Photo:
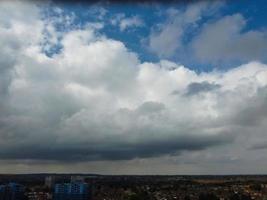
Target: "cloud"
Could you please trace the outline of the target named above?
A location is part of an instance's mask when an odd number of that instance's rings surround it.
[[[261,124],[263,120],[267,118],[267,89],[265,86],[264,88],[260,88],[259,94],[256,98],[254,97],[250,98],[247,103],[249,104],[245,105],[242,105],[242,108],[240,105],[240,109],[239,113],[233,118],[234,123],[239,124],[243,126],[254,126],[259,125]]]
[[[192,46],[196,56],[199,60],[205,63],[218,63],[238,61],[246,62],[252,60],[265,60],[265,53],[267,50],[267,35],[266,31],[262,30],[257,31],[249,30],[245,30],[247,23],[243,16],[240,14],[236,14],[232,15],[226,16],[217,21],[209,23],[203,26],[201,33],[197,36],[192,43]]]
[[[107,13],[108,12],[107,9],[100,5],[101,4],[99,1],[98,5],[96,2],[96,4],[92,4],[89,11],[88,12],[89,15],[94,17],[95,15],[97,19],[102,20],[103,20]]]
[[[125,18],[121,20],[119,26],[121,31],[123,31],[131,27],[140,27],[144,25],[144,23],[140,17],[136,16],[129,18]]]
[[[111,116],[104,116],[102,117],[90,115],[91,111],[88,110],[80,112],[63,122],[62,127],[59,131],[58,135],[46,133],[53,137],[49,139],[43,137],[39,139],[34,136],[31,138],[24,133],[17,131],[15,136],[2,135],[2,140],[9,141],[9,144],[2,143],[2,150],[0,155],[1,159],[14,159],[47,160],[54,160],[64,162],[91,161],[98,160],[127,160],[137,158],[143,158],[156,157],[166,154],[177,154],[181,151],[192,151],[204,149],[210,146],[215,146],[230,142],[232,138],[224,135],[210,135],[190,133],[183,133],[177,134],[176,130],[169,130],[166,137],[163,132],[167,129],[162,125],[153,125],[161,120],[158,115],[159,109],[156,103],[149,102],[132,111],[127,109],[121,110]],[[25,123],[31,124],[31,128],[39,129],[41,126],[35,121],[13,119],[9,123],[16,121],[13,125],[29,131],[25,126]],[[90,117],[98,117],[97,119],[92,120]],[[25,142],[18,142],[21,138]],[[39,133],[40,134],[45,130],[40,130]],[[6,127],[5,131],[9,130]]]
[[[262,150],[267,149],[267,142],[266,141],[262,141],[262,142],[257,143],[250,146],[249,149],[252,150]]]
[[[120,29],[120,31],[124,31],[131,28],[136,28],[144,26],[144,22],[141,17],[136,15],[137,16],[127,17],[126,17],[124,13],[119,13],[115,15],[110,21],[112,25],[118,25]]]
[[[220,88],[220,85],[218,84],[213,84],[206,81],[200,83],[194,82],[196,83],[190,83],[192,84],[188,85],[187,90],[185,94],[185,95],[192,96],[190,95],[195,95],[203,92],[207,92]]]
[[[265,53],[267,49],[267,34],[265,28],[256,30],[250,29],[249,22],[241,13],[237,13],[223,16],[222,10],[221,8],[226,5],[224,2],[219,2],[201,1],[186,5],[184,9],[180,7],[180,9],[170,8],[161,14],[166,20],[152,27],[146,42],[149,51],[157,55],[160,59],[165,58],[176,60],[183,60],[190,63],[214,64],[227,65],[231,65],[234,63],[245,63],[253,60],[265,62],[266,58]],[[188,54],[192,55],[188,60]]]
[[[48,26],[54,26],[50,20],[44,21],[39,13],[39,8],[31,4],[29,9],[36,13],[36,18],[30,19],[8,15],[1,19],[0,28],[0,42],[1,82],[0,115],[0,160],[29,160],[38,162],[45,161],[74,163],[90,161],[105,161],[143,159],[155,159],[165,156],[173,157],[180,156],[183,162],[192,162],[193,156],[187,158],[183,155],[198,153],[206,158],[207,162],[215,158],[206,152],[210,149],[216,153],[216,160],[226,160],[234,157],[243,160],[249,159],[242,150],[247,148],[243,146],[251,145],[257,137],[265,138],[267,112],[266,107],[267,66],[259,62],[251,62],[226,71],[215,71],[198,73],[182,65],[166,60],[162,60],[156,63],[150,62],[141,62],[136,53],[131,51],[120,41],[115,40],[103,35],[93,26],[75,27],[67,31],[53,30],[62,36],[55,44],[62,46],[61,51],[55,53],[51,56],[47,56],[43,50],[44,40],[53,40],[53,36],[48,39],[43,31]],[[25,11],[23,6],[13,4],[20,13]],[[232,150],[232,153],[225,154],[223,152]],[[173,91],[177,91],[176,95],[172,95]]]
[[[174,56],[178,50],[182,51],[185,47],[184,41],[189,30],[192,31],[198,27],[198,23],[203,17],[212,13],[223,5],[219,2],[211,3],[207,1],[201,1],[193,4],[188,4],[184,10],[180,9],[169,8],[166,13],[167,20],[161,24],[157,24],[157,26],[152,28],[151,32],[148,39],[148,47],[150,51],[156,54],[161,58],[168,58]]]

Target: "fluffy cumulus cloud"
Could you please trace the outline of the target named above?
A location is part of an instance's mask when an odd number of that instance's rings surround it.
[[[3,164],[2,168],[12,164],[13,160],[44,162],[62,162],[75,163],[91,161],[110,162],[110,167],[116,170],[114,161],[143,159],[157,163],[156,159],[167,156],[180,158],[183,163],[211,162],[215,160],[246,160],[246,151],[252,154],[260,141],[256,138],[265,138],[267,115],[267,65],[257,62],[251,62],[227,71],[214,71],[206,73],[197,73],[182,65],[165,60],[155,63],[140,61],[137,54],[129,50],[122,42],[108,38],[104,35],[99,34],[93,25],[58,33],[54,28],[50,29],[52,35],[62,35],[57,41],[62,49],[49,57],[44,51],[44,40],[53,40],[42,30],[47,30],[47,26],[54,27],[51,21],[43,20],[39,8],[33,4],[1,2],[0,14],[5,16],[0,17],[0,97],[0,158],[2,163],[9,160],[9,164]],[[12,13],[8,12],[11,6],[15,6],[17,11]],[[209,148],[216,152],[216,156],[210,156]],[[35,17],[27,17],[26,13],[33,13]],[[132,161],[127,164],[130,170]]]

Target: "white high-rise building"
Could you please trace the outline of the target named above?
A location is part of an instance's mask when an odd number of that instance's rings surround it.
[[[45,186],[49,188],[52,188],[54,186],[55,182],[55,177],[53,176],[47,176],[45,179]]]

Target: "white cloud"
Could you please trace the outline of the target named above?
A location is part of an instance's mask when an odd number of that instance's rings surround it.
[[[197,27],[197,23],[201,20],[203,16],[212,14],[215,10],[219,8],[222,4],[217,2],[213,3],[201,1],[193,4],[189,4],[184,10],[171,8],[167,10],[167,20],[161,24],[157,24],[157,27],[152,29],[150,35],[148,39],[148,45],[149,49],[160,57],[167,58],[173,56],[179,49],[183,50],[184,46],[183,41],[187,30]]]
[[[206,24],[203,28],[200,34],[196,37],[192,43],[193,49],[195,53],[197,58],[201,61],[205,63],[209,62],[214,63],[223,62],[240,61],[246,62],[252,60],[265,60],[265,53],[267,50],[267,31],[244,31],[246,25],[246,21],[241,14],[235,14],[230,16],[226,16],[215,22]]]
[[[90,9],[89,9],[87,14],[89,14],[91,16],[95,17],[99,20],[103,20],[108,12],[108,10],[102,6],[101,7],[101,3],[99,4],[95,3],[97,4],[91,5]]]
[[[118,25],[120,29],[120,31],[124,31],[131,28],[136,28],[144,26],[144,23],[141,17],[139,16],[126,17],[124,13],[117,13],[110,21],[113,26]]]
[[[123,31],[129,28],[134,27],[140,27],[144,25],[144,23],[140,17],[136,16],[133,17],[125,18],[121,20],[119,26],[121,31]]]
[[[187,5],[184,9],[177,9],[171,8],[166,11],[167,17],[166,21],[153,27],[147,40],[148,48],[151,52],[155,53],[159,58],[181,58],[190,62],[196,62],[204,64],[212,64],[229,65],[233,63],[245,63],[253,60],[265,62],[266,60],[265,52],[267,51],[267,33],[265,29],[256,30],[248,29],[250,28],[247,21],[242,14],[236,13],[232,15],[220,17],[222,13],[217,11],[224,5],[222,2],[211,2],[205,1]],[[188,58],[188,54],[190,54],[191,58]]]

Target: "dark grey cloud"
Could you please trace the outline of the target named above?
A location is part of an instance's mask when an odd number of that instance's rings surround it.
[[[121,138],[117,136],[104,138],[103,140],[93,144],[89,142],[70,144],[58,143],[52,140],[48,144],[48,139],[39,144],[35,142],[34,144],[23,144],[16,142],[18,138],[15,140],[13,146],[9,140],[9,146],[1,148],[0,159],[15,160],[45,160],[65,162],[90,161],[101,160],[128,160],[136,158],[144,158],[157,157],[163,155],[178,155],[184,151],[193,151],[202,150],[213,146],[222,145],[231,142],[232,138],[225,135],[207,136],[202,136],[186,134],[186,135],[168,137],[159,139],[155,138],[151,135],[149,140],[143,141],[140,137],[138,141],[132,142],[126,137]]]
[[[164,109],[165,109],[165,105],[162,103],[155,102],[149,101],[151,102],[146,102],[141,105],[138,109],[137,112],[141,114],[144,113],[144,114],[149,113],[158,112]]]
[[[189,84],[186,90],[185,95],[188,96],[196,95],[200,93],[203,93],[212,91],[220,88],[220,84],[210,83],[206,81],[203,82],[194,82]]]
[[[262,150],[267,149],[267,141],[261,141],[263,142],[259,142],[255,144],[251,145],[252,146],[248,148],[251,150]]]
[[[232,142],[233,138],[228,133],[223,131],[218,134],[211,135],[207,135],[202,131],[197,131],[193,129],[184,129],[178,126],[173,128],[169,121],[165,121],[165,125],[161,125],[164,119],[162,112],[166,111],[164,104],[156,102],[145,102],[134,110],[124,109],[120,110],[107,118],[100,118],[93,122],[90,118],[90,110],[80,116],[74,121],[75,125],[70,126],[66,124],[61,127],[59,126],[61,114],[61,110],[54,106],[54,113],[50,113],[47,117],[54,116],[52,121],[47,118],[38,119],[34,119],[30,116],[11,116],[0,119],[0,135],[1,145],[0,160],[44,160],[66,162],[106,160],[130,160],[136,158],[145,158],[156,157],[164,155],[178,155],[182,152],[187,151],[196,151]],[[87,126],[82,129],[80,122],[86,117]],[[129,128],[122,130],[117,127],[125,124]],[[145,120],[147,122],[142,124]]]

